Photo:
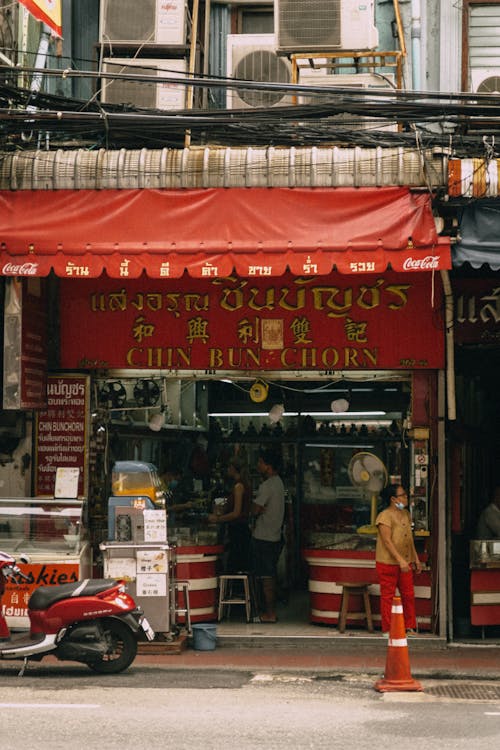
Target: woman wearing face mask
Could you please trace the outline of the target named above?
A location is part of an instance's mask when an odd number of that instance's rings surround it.
[[[169,516],[169,520],[172,525],[175,521],[175,516],[176,512],[180,513],[193,507],[194,503],[190,501],[184,502],[179,502],[178,496],[179,492],[179,487],[182,477],[182,472],[178,469],[174,467],[164,472],[160,477],[163,485],[166,502],[167,512]]]
[[[416,630],[416,621],[413,576],[413,567],[417,573],[421,572],[422,566],[415,548],[411,526],[411,518],[408,509],[408,497],[403,487],[396,484],[389,484],[381,493],[383,499],[389,504],[376,518],[377,533],[376,556],[376,568],[380,585],[381,628],[384,634],[389,634],[393,598],[397,588],[401,597],[406,630],[411,632]]]

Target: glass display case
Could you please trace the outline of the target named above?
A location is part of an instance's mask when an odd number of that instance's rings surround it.
[[[68,500],[41,498],[0,498],[0,549],[15,556],[25,553],[29,555],[30,559],[37,562],[50,561],[56,559],[79,558],[88,546],[84,513],[84,502],[77,500]]]
[[[349,445],[332,440],[306,442],[303,449],[302,496],[301,513],[302,545],[311,549],[373,549],[376,533],[374,522],[377,513],[382,509],[379,495],[381,490],[393,475],[401,476],[400,442],[396,441],[378,441],[373,439]]]

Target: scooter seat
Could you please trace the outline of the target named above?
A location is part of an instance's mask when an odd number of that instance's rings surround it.
[[[61,600],[69,598],[78,597],[93,596],[111,588],[116,585],[116,579],[86,579],[76,582],[54,586],[41,586],[36,589],[31,596],[28,605],[29,610],[42,610]]]

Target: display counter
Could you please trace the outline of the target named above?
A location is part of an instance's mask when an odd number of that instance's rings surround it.
[[[92,550],[87,538],[83,501],[43,498],[0,498],[0,549],[18,558],[22,554],[28,555],[30,563],[19,565],[24,573],[30,576],[31,582],[17,586],[7,583],[4,598],[5,614],[10,628],[25,628],[29,626],[27,603],[32,591],[40,585],[58,585],[91,577],[92,565]]]
[[[208,622],[217,620],[218,588],[218,562],[224,552],[224,546],[220,544],[190,544],[183,546],[182,542],[181,545],[175,547],[175,577],[177,581],[185,580],[189,581],[190,614],[192,622]],[[181,601],[179,606],[184,606]]]
[[[471,573],[470,577],[471,595],[471,624],[475,626],[481,626],[500,625],[500,540],[472,540],[470,547],[470,563]]]
[[[374,624],[380,626],[380,590],[375,565],[375,540],[355,537],[350,540],[337,540],[336,544],[346,547],[351,543],[351,548],[318,548],[304,549],[302,555],[308,566],[308,585],[310,597],[310,621],[317,624],[338,625],[342,591],[342,583],[369,583],[369,592]],[[429,631],[432,626],[431,571],[425,568],[421,573],[415,576],[415,600],[418,630]],[[353,595],[350,601],[350,610],[347,624],[353,626],[360,624],[364,627],[365,618],[362,597]],[[421,561],[425,561],[426,555],[418,549],[418,544],[417,548]]]

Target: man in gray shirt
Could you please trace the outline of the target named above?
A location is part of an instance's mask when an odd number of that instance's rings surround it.
[[[282,547],[282,533],[285,505],[285,493],[283,483],[279,475],[280,463],[279,457],[272,450],[262,450],[259,455],[257,469],[264,479],[258,490],[257,494],[252,505],[252,515],[256,517],[252,538],[252,548],[253,570],[255,577],[261,581],[264,604],[264,611],[260,616],[260,622],[273,623],[277,621],[275,609],[277,566]]]

